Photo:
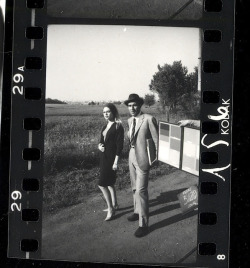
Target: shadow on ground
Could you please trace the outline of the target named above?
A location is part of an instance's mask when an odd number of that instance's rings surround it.
[[[149,208],[150,212],[149,217],[149,225],[150,231],[148,235],[139,239],[133,235],[138,227],[138,222],[129,222],[126,217],[133,212],[133,196],[130,188],[128,188],[117,191],[118,200],[120,207],[113,220],[108,222],[104,221],[106,215],[102,210],[107,206],[100,195],[89,195],[83,203],[63,209],[57,213],[50,215],[43,215],[42,240],[42,258],[61,260],[81,261],[88,262],[150,264],[159,264],[190,263],[194,264],[196,260],[197,234],[197,211],[182,214],[178,198],[178,194],[185,190],[192,185],[197,185],[198,177],[179,171],[177,171],[165,176],[158,177],[155,181],[149,183]]]

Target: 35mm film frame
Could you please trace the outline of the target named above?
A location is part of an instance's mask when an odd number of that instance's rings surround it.
[[[195,21],[153,20],[112,20],[51,18],[47,16],[46,7],[46,1],[15,0],[14,5],[14,15],[12,83],[11,130],[10,182],[9,205],[9,241],[8,256],[13,257],[31,259],[41,259],[41,246],[43,186],[43,163],[45,106],[47,25],[54,24],[148,25],[179,27],[196,27],[201,29],[201,62],[202,66],[201,79],[201,128],[199,194],[199,214],[197,256],[196,267],[228,267],[229,253],[229,224],[230,188],[231,136],[232,93],[233,73],[233,44],[234,22],[234,1],[204,0],[204,7],[202,19]],[[194,264],[180,264],[193,268]]]

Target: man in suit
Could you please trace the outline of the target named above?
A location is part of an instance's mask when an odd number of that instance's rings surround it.
[[[128,221],[135,221],[139,220],[139,228],[136,230],[135,235],[137,237],[142,237],[148,234],[149,207],[148,188],[148,183],[150,164],[147,149],[147,140],[153,141],[155,151],[157,156],[158,128],[156,119],[152,116],[148,114],[144,114],[141,110],[143,103],[143,99],[136,94],[130,94],[128,99],[124,102],[127,106],[131,116],[128,120],[129,127],[128,136],[130,141],[129,162],[129,166],[132,190],[133,191],[134,207],[134,213],[128,217]]]

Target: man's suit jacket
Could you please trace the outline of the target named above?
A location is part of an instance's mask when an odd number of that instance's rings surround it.
[[[157,120],[152,116],[148,114],[144,114],[142,113],[139,117],[139,119],[136,125],[134,137],[135,137],[135,152],[137,161],[139,166],[141,170],[148,170],[150,167],[147,150],[147,144],[146,140],[151,138],[154,142],[156,150],[156,154],[157,156],[158,142],[158,129]],[[133,118],[132,117],[128,119],[129,130],[130,130],[132,122],[133,122]],[[128,136],[130,139],[130,134],[128,131]]]

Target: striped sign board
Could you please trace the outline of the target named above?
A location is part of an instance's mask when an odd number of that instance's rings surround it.
[[[200,136],[200,132],[199,130],[186,127],[184,127],[183,147],[182,162],[182,170],[186,171],[198,176],[199,174],[199,152]]]
[[[186,127],[180,127],[180,126],[164,122],[159,122],[159,137],[158,160],[198,176],[199,174],[199,154],[200,134],[200,130]]]
[[[158,160],[171,165],[177,168],[180,168],[180,163],[181,141],[182,131],[181,127],[174,125],[162,122],[160,122],[159,125],[159,145],[158,156]]]

